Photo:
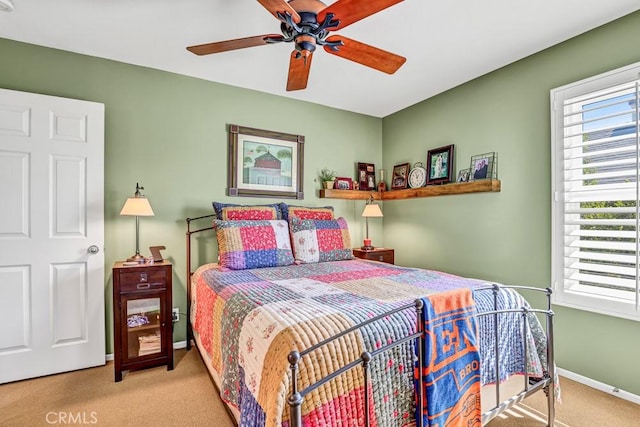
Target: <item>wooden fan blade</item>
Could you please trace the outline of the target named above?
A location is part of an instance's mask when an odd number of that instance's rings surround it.
[[[332,13],[335,15],[334,19],[340,20],[340,25],[331,31],[338,30],[396,4],[404,0],[338,0],[317,14],[317,18],[318,22],[322,22],[328,13]]]
[[[389,74],[393,74],[406,62],[406,58],[378,48],[342,36],[334,35],[325,39],[328,41],[342,41],[345,45],[339,46],[337,51],[332,50],[329,46],[324,46],[325,51],[329,53],[361,64]]]
[[[296,11],[284,0],[258,0],[258,2],[270,12],[276,19],[280,19],[277,13],[278,12],[282,13],[287,12],[292,16],[294,22],[299,23],[300,21],[300,17]]]
[[[304,89],[306,88],[310,70],[313,54],[309,52],[305,59],[303,55],[298,56],[299,52],[295,50],[291,53],[290,62],[287,85],[287,91],[292,91]]]
[[[277,34],[267,34],[263,35],[229,40],[198,45],[187,47],[187,50],[198,55],[204,55],[228,51],[268,44],[272,44],[264,40],[268,38],[276,40],[282,40],[284,36]]]

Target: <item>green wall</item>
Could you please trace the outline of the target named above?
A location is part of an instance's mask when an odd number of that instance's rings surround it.
[[[495,151],[498,155],[498,173],[503,190],[498,193],[485,193],[385,202],[384,239],[386,245],[396,248],[396,259],[399,264],[423,267],[505,283],[549,287],[551,278],[551,160],[549,91],[553,88],[628,64],[640,61],[640,13],[635,13],[474,80],[383,119],[383,161],[388,170],[396,163],[426,161],[426,150],[455,143],[455,171],[469,167],[471,155]],[[640,366],[637,361],[640,350],[640,323],[556,306],[556,361],[560,367],[640,395]]]
[[[499,282],[547,287],[550,283],[550,144],[549,89],[640,60],[640,13],[636,13],[482,77],[385,118],[380,119],[131,65],[0,39],[0,87],[105,103],[106,109],[105,172],[105,279],[107,350],[112,352],[111,264],[134,253],[134,220],[117,215],[125,199],[134,192],[136,181],[143,185],[157,216],[141,219],[141,248],[165,244],[164,256],[174,261],[174,305],[186,311],[185,292],[184,218],[208,214],[212,200],[246,203],[268,202],[273,199],[226,198],[227,123],[305,135],[305,200],[293,202],[311,206],[331,204],[348,220],[356,246],[364,234],[364,224],[359,216],[364,202],[317,199],[316,173],[327,166],[346,176],[355,176],[355,162],[371,162],[390,171],[395,163],[425,161],[427,149],[455,143],[456,170],[468,167],[471,155],[494,151],[499,153],[498,169],[502,192],[384,202],[384,219],[370,221],[370,235],[376,244],[396,248],[396,263],[440,270]],[[640,366],[635,362],[640,351],[639,323],[555,306],[556,313],[558,366],[640,395]],[[196,262],[215,259],[215,240],[196,240]],[[176,324],[174,340],[185,340],[185,320]]]
[[[120,217],[119,212],[125,200],[135,192],[136,181],[141,183],[156,215],[140,219],[140,249],[149,256],[148,246],[165,245],[163,255],[174,263],[173,306],[186,313],[185,218],[210,214],[212,200],[240,203],[261,203],[275,200],[224,196],[227,185],[227,123],[302,135],[306,137],[304,165],[304,200],[291,200],[291,204],[314,206],[329,204],[316,196],[321,185],[314,181],[320,169],[330,167],[343,176],[355,176],[355,160],[381,164],[382,123],[380,119],[165,72],[87,56],[0,39],[0,87],[10,89],[105,103],[105,297],[106,301],[107,351],[112,353],[112,306],[111,267],[114,261],[124,259],[135,253],[135,221],[130,217]],[[360,241],[364,233],[364,224],[359,215],[365,202],[347,201],[330,201],[338,213],[349,221],[354,241]],[[194,260],[201,262],[215,260],[216,244],[212,234],[208,241],[196,239]],[[186,321],[175,323],[174,341],[186,340]],[[382,236],[381,221],[376,231]],[[371,235],[377,228],[371,227]]]

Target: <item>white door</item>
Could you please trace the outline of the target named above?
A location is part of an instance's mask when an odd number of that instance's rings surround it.
[[[0,383],[105,364],[104,273],[103,243],[104,239],[103,189],[104,171],[104,105],[96,103],[0,89],[0,314]]]

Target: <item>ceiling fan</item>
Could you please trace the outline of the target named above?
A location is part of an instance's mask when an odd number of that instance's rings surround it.
[[[263,6],[281,22],[280,28],[282,34],[268,34],[186,47],[191,52],[198,55],[204,55],[257,46],[282,42],[294,42],[295,50],[291,53],[287,85],[287,91],[306,89],[313,53],[318,45],[322,46],[326,52],[392,75],[404,64],[406,58],[343,36],[329,35],[331,31],[341,29],[404,0],[339,0],[328,6],[319,0],[257,0]]]

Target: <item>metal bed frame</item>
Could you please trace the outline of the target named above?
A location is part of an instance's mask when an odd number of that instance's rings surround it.
[[[363,368],[364,384],[369,384],[369,365],[374,358],[392,349],[410,341],[418,346],[417,363],[422,366],[423,356],[422,351],[425,334],[420,320],[423,307],[423,300],[417,299],[414,303],[410,303],[379,315],[358,324],[301,351],[292,351],[288,356],[291,373],[291,393],[288,398],[291,427],[302,427],[302,406],[305,396],[344,373],[359,366]],[[494,316],[494,328],[493,333],[497,350],[498,346],[501,314],[514,313],[521,313],[523,333],[523,391],[501,401],[501,388],[498,380],[495,389],[495,406],[482,414],[482,424],[484,425],[502,413],[536,392],[543,390],[547,398],[547,427],[553,427],[555,419],[555,369],[553,323],[554,313],[551,307],[551,299],[552,289],[522,286],[493,284],[473,291],[493,291],[493,310],[477,314],[476,317]],[[340,338],[365,326],[389,316],[411,309],[416,310],[417,326],[415,332],[372,351],[364,351],[359,358],[343,366],[303,389],[299,389],[297,375],[301,359],[316,350]],[[547,369],[542,378],[531,378],[527,373],[528,355],[527,350],[528,316],[531,312],[545,316],[546,324]],[[546,309],[523,308],[517,309],[497,310],[499,290],[507,288],[542,293],[546,295]],[[213,226],[191,230],[191,221],[215,217],[213,214],[192,218],[186,218],[187,226],[186,238],[187,290],[187,350],[190,350],[193,333],[191,322],[191,284],[192,268],[191,235],[208,230],[213,230]],[[370,400],[365,386],[364,400],[365,426],[370,426],[369,414]],[[418,392],[415,397],[418,407],[422,408],[424,399],[421,375],[418,380]],[[500,361],[498,352],[495,362],[496,378],[500,379]],[[423,427],[421,416],[415,427]]]
[[[362,322],[299,352],[293,350],[288,357],[292,378],[291,393],[289,399],[291,427],[303,427],[302,420],[301,406],[306,395],[346,372],[360,365],[363,369],[364,385],[369,384],[369,365],[375,357],[409,341],[417,342],[417,364],[422,367],[423,357],[422,350],[425,337],[421,317],[423,306],[422,300],[418,299],[413,303],[399,307]],[[522,313],[522,318],[524,359],[523,364],[523,391],[503,401],[501,399],[500,383],[495,384],[496,404],[489,410],[482,413],[482,424],[484,425],[503,412],[509,409],[529,396],[541,390],[546,393],[548,410],[547,427],[553,427],[555,419],[555,374],[553,324],[554,313],[551,309],[551,288],[545,289],[521,286],[511,286],[494,284],[486,287],[474,289],[474,291],[492,291],[494,296],[493,310],[477,314],[476,317],[494,316],[494,339],[498,350],[499,330],[499,315],[509,313]],[[364,351],[359,358],[347,364],[303,389],[298,388],[297,376],[299,363],[303,357],[341,337],[379,320],[406,310],[415,309],[418,321],[415,333],[406,336],[373,351]],[[528,356],[526,339],[529,324],[528,313],[543,314],[546,320],[547,370],[541,379],[531,378],[527,373]],[[506,288],[546,293],[546,310],[528,308],[497,310],[499,290]],[[364,402],[365,426],[369,427],[370,399],[365,385]],[[422,376],[418,376],[418,392],[416,396],[417,407],[422,408],[424,399]],[[495,362],[496,378],[500,378],[500,361],[498,352]],[[416,426],[423,427],[423,418],[419,417]]]

